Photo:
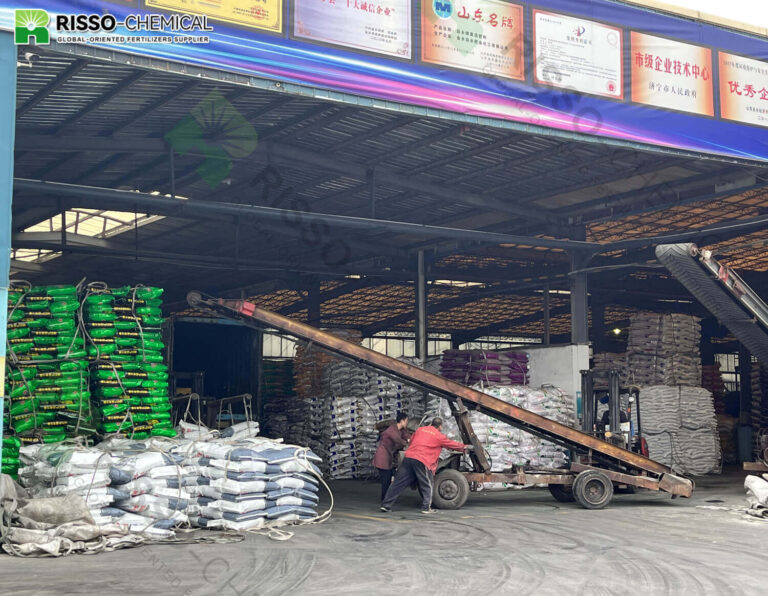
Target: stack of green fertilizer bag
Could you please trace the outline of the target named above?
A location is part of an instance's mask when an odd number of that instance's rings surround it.
[[[77,322],[79,304],[77,288],[70,285],[44,286],[26,286],[13,287],[9,292],[7,333],[8,341],[5,392],[7,398],[4,419],[4,433],[11,436],[3,441],[2,470],[14,476],[18,463],[18,448],[20,444],[57,442],[73,436],[86,436],[95,434],[91,410],[88,373],[84,341]]]
[[[172,437],[176,435],[171,419],[171,406],[168,396],[168,367],[163,363],[162,318],[161,303],[162,289],[142,286],[132,287],[108,288],[100,284],[91,284],[86,289],[82,302],[82,317],[86,334],[88,358],[90,362],[91,392],[97,428],[101,435],[117,433],[138,440],[154,436]]]

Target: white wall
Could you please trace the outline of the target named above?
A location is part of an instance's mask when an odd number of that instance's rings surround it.
[[[538,386],[546,384],[554,385],[561,388],[573,397],[575,406],[577,396],[581,390],[581,378],[580,371],[589,369],[590,349],[588,345],[560,345],[556,346],[526,347],[525,351],[529,352],[530,386]]]

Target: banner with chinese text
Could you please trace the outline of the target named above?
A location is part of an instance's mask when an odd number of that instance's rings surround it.
[[[53,41],[57,36],[55,14],[110,14],[123,24],[127,16],[187,13],[208,16],[212,31],[204,30],[205,43],[186,43],[167,30],[169,42],[88,41],[92,46],[285,84],[290,92],[316,94],[356,105],[380,101],[403,111],[507,127],[512,122],[534,132],[575,135],[648,148],[667,148],[699,155],[768,162],[766,136],[768,100],[768,38],[656,12],[615,0],[290,0],[35,0],[33,5],[50,16],[47,28]],[[0,29],[15,31],[15,12],[21,0],[0,0]]]
[[[768,127],[768,63],[747,58],[719,51],[720,102],[722,118],[745,123]]]
[[[714,87],[711,49],[632,31],[631,36],[632,74],[631,79],[632,101],[653,106],[708,116],[714,116]]]

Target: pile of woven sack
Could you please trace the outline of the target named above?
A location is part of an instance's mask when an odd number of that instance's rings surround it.
[[[494,472],[506,471],[516,466],[529,466],[535,468],[561,468],[567,464],[567,450],[559,446],[473,410],[470,414],[470,420],[477,437],[484,446]],[[524,386],[476,386],[475,388],[507,403],[517,406],[569,426],[575,425],[575,411],[573,398],[560,389],[550,386],[536,388]],[[441,413],[445,420],[444,432],[453,438],[460,436],[455,422],[446,403]],[[486,489],[506,488],[500,485],[487,484]]]
[[[444,377],[463,384],[472,385],[478,383],[490,385],[525,385],[529,383],[529,375],[528,354],[524,352],[510,351],[458,350],[446,350],[443,354],[440,366],[440,374]]]
[[[628,336],[627,359],[629,382],[635,385],[683,385],[696,387],[701,385],[702,373],[700,350],[701,331],[699,318],[683,314],[660,314],[648,312],[640,312],[632,316]]]
[[[711,392],[699,387],[675,386],[647,386],[640,389],[640,400],[643,435],[648,444],[650,457],[682,473],[696,475],[701,475],[718,472],[721,464],[721,451],[714,406]]]

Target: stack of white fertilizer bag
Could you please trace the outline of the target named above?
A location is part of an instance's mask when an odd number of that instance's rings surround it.
[[[650,457],[684,474],[701,475],[718,472],[721,464],[721,452],[715,412],[711,392],[699,387],[675,386],[647,386],[640,389],[640,403],[643,435],[648,444]]]
[[[701,330],[699,318],[682,314],[661,314],[642,312],[632,316],[629,333],[627,353],[628,381],[634,385],[675,385],[700,386],[702,374],[700,351]]]
[[[323,400],[325,408],[322,424],[320,454],[328,469],[328,474],[331,479],[348,479],[361,477],[365,466],[364,457],[368,456],[368,463],[372,458],[372,453],[368,451],[358,450],[359,441],[358,436],[363,437],[366,429],[362,426],[369,423],[364,419],[364,413],[359,406],[358,398],[337,397]]]
[[[197,441],[176,446],[171,451],[172,456],[182,458],[182,475],[180,479],[185,492],[189,495],[188,513],[190,523],[196,527],[216,529],[249,530],[261,528],[266,525],[317,519],[317,508],[319,497],[320,458],[307,448],[283,444],[267,439],[254,437],[231,441],[223,440]]]
[[[506,471],[517,466],[527,466],[535,468],[561,468],[567,464],[567,453],[566,449],[482,414],[474,411],[470,413],[470,421],[491,462],[492,471],[499,472]],[[575,425],[575,411],[573,398],[560,389],[550,386],[535,388],[524,386],[475,386],[476,389],[503,401],[572,427]],[[457,426],[446,403],[441,413],[445,421],[444,432],[453,438],[460,437]],[[483,487],[487,490],[508,488],[505,484],[489,483]]]
[[[92,448],[66,443],[51,445],[30,445],[22,449],[23,466],[20,470],[20,481],[35,498],[71,496],[76,495],[85,501],[92,522],[123,534],[134,533],[148,539],[172,538],[176,527],[189,524],[201,528],[245,530],[316,518],[321,473],[317,465],[322,460],[309,449],[259,437],[257,424],[247,421],[218,432],[200,425],[180,423],[177,439],[152,438],[142,441],[120,438],[112,438]]]
[[[173,536],[172,527],[187,520],[183,510],[186,506],[185,495],[177,490],[165,490],[166,479],[179,474],[177,461],[158,450],[149,450],[155,442],[167,443],[156,439],[138,442],[125,439],[112,439],[92,448],[66,443],[47,445],[30,445],[22,448],[25,465],[20,472],[20,482],[34,497],[47,497],[77,495],[83,498],[95,523],[99,525],[116,525],[130,532],[138,533],[151,538],[167,538]],[[141,479],[141,489],[136,488],[131,481]]]
[[[99,520],[102,509],[111,507],[116,497],[126,496],[109,488],[110,482],[110,471],[113,461],[110,455],[96,449],[82,447],[72,441],[52,444],[34,444],[24,445],[20,450],[20,457],[22,465],[19,470],[19,482],[33,497],[42,498],[77,495],[83,498],[94,520]]]

